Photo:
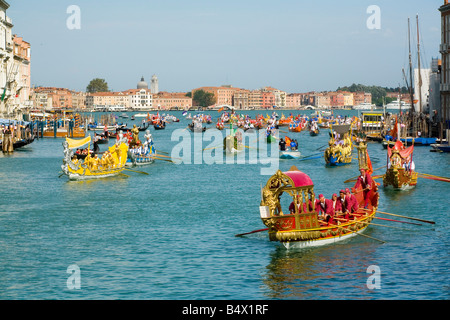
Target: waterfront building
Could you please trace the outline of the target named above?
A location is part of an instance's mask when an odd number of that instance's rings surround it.
[[[265,87],[260,90],[264,93],[265,92],[269,92],[273,94],[274,99],[272,107],[273,106],[275,106],[279,108],[286,108],[286,92],[276,89],[272,87]],[[270,94],[268,98],[269,100],[270,98]]]
[[[345,92],[343,93],[344,103],[344,107],[353,107],[354,105],[354,97],[353,93],[349,92]]]
[[[130,108],[130,95],[126,92],[98,92],[94,93],[89,93],[86,95],[85,102],[87,108],[92,110],[93,109],[98,109],[109,110],[112,106],[116,107],[120,107],[126,109]],[[144,88],[140,90],[145,90]]]
[[[249,108],[256,109],[261,109],[263,104],[262,99],[262,92],[259,90],[253,90],[248,93],[249,99]]]
[[[329,92],[328,95],[330,98],[330,104],[332,108],[335,108],[344,107],[344,95],[340,92]]]
[[[0,0],[0,98],[0,115],[6,117],[15,117],[20,118],[20,116],[25,109],[31,108],[32,104],[30,100],[30,61],[31,57],[30,44],[21,37],[12,34],[12,30],[13,26],[11,18],[7,16],[6,12],[10,5],[5,0]]]
[[[215,100],[215,105],[227,105],[231,106],[233,103],[233,99],[234,93],[239,90],[241,90],[239,88],[235,88],[229,85],[222,85],[224,86],[216,87],[212,86],[208,87],[207,86],[198,88],[192,90],[192,97],[194,97],[195,92],[199,90],[201,90],[214,94]]]
[[[153,108],[159,110],[167,110],[171,109],[186,110],[192,107],[192,98],[187,96],[185,92],[178,92],[174,93],[164,92],[160,92],[157,94],[153,94]]]
[[[273,107],[276,106],[275,101],[275,95],[273,92],[269,91],[263,91],[261,92],[262,102],[262,108],[268,109]]]
[[[153,96],[150,89],[132,89],[125,91],[121,93],[129,96],[129,108],[136,110],[144,111],[148,111],[152,110],[153,106]]]
[[[86,108],[86,93],[84,92],[79,92],[73,91],[72,94],[72,108],[78,110],[82,110]]]
[[[372,103],[372,94],[370,93],[360,91],[358,92],[354,92],[353,94],[354,102],[354,106],[356,106],[360,105],[364,103]]]
[[[39,109],[52,110],[68,109],[72,108],[72,91],[68,89],[64,88],[48,87],[36,87],[31,92],[33,104],[34,107]]]
[[[441,70],[441,60],[437,58],[432,58],[431,67],[430,80],[429,97],[428,106],[429,114],[432,115],[438,114],[440,110],[441,101],[440,100],[440,92]]]
[[[326,93],[316,93],[314,96],[314,104],[312,104],[316,107],[323,108],[327,108],[331,106],[331,100],[330,96]]]
[[[299,108],[302,104],[304,97],[304,95],[302,94],[296,93],[286,94],[286,108],[289,109],[294,109]]]
[[[249,107],[249,96],[250,90],[240,89],[236,91],[235,91],[233,95],[233,106],[239,109],[248,109]]]
[[[450,128],[450,5],[447,0],[445,0],[443,5],[438,9],[441,13],[441,39],[440,52],[442,56],[441,85],[440,83],[441,101],[441,107],[438,115],[440,119],[439,120],[445,123],[444,129]]]

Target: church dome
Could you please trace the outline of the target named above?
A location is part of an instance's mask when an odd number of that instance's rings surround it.
[[[144,77],[142,77],[140,82],[138,82],[137,87],[137,89],[148,89],[148,85],[146,81],[145,83]]]

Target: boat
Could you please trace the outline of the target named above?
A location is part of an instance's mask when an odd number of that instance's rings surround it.
[[[415,167],[412,157],[414,149],[414,145],[406,148],[400,140],[397,140],[393,148],[388,147],[387,157],[388,155],[388,164],[386,173],[383,176],[383,183],[384,187],[392,187],[397,190],[407,190],[417,185],[417,181],[418,173],[414,171]]]
[[[400,139],[404,145],[408,145],[425,146],[431,146],[429,145],[434,144],[437,142],[437,138],[433,137],[418,137],[414,138],[410,137],[405,137],[407,138],[402,138]]]
[[[302,123],[298,123],[294,122],[289,124],[289,129],[287,129],[291,132],[300,132],[304,129],[303,128],[301,124]]]
[[[139,144],[135,148],[131,147],[128,150],[128,155],[127,160],[125,164],[127,166],[141,166],[150,164],[154,162],[157,155],[152,139],[149,130],[145,136],[146,141],[143,145]]]
[[[351,125],[336,125],[331,128],[335,132],[335,136],[330,133],[329,147],[325,150],[324,155],[326,165],[331,166],[340,166],[350,164],[352,160],[352,155],[353,145],[351,137]]]
[[[279,242],[287,249],[296,249],[331,244],[351,238],[364,231],[375,216],[378,205],[379,194],[375,182],[372,190],[368,195],[369,199],[367,209],[364,209],[365,201],[361,187],[357,188],[354,193],[360,208],[346,219],[330,220],[333,222],[326,222],[318,218],[317,204],[314,193],[314,184],[310,177],[293,166],[289,171],[285,172],[278,170],[269,180],[261,192],[262,199],[260,205],[260,216],[264,225],[268,228],[269,241]],[[291,196],[295,205],[295,212],[287,214],[283,213],[281,202],[281,195]]]
[[[221,130],[225,129],[224,128],[224,123],[222,122],[217,122],[216,125],[216,129]]]
[[[153,125],[155,130],[161,130],[165,129],[165,125],[166,126],[164,121],[160,121],[159,123],[154,123]]]
[[[388,110],[400,110],[407,111],[411,109],[411,104],[404,103],[406,102],[398,99],[396,100],[391,102],[385,105],[385,108]]]
[[[200,124],[200,126],[196,125],[193,123],[192,123],[188,125],[189,129],[193,132],[204,132],[206,131],[206,127],[202,127]]]
[[[68,176],[69,180],[80,180],[104,178],[119,175],[125,168],[125,163],[127,159],[128,145],[123,142],[117,142],[106,150],[101,160],[95,154],[93,158],[89,155],[82,161],[78,160],[76,156],[74,156],[74,150],[88,144],[88,150],[92,138],[89,136],[80,140],[68,138],[63,142],[64,152],[63,164],[61,168],[64,174]]]
[[[122,118],[129,118],[128,114],[124,113],[123,113],[119,116]]]
[[[287,149],[284,151],[280,151],[280,159],[298,159],[302,156],[301,155],[300,151],[296,150]]]
[[[450,152],[450,144],[446,143],[448,144],[431,144],[432,149],[429,151],[438,152]]]
[[[94,141],[98,144],[107,144],[109,141],[109,136],[108,136],[104,134],[99,134],[95,133],[94,137]]]
[[[310,136],[315,136],[319,135],[320,132],[319,129],[311,129],[310,132]]]
[[[373,110],[376,106],[375,104],[367,103],[369,102],[364,102],[359,105],[355,106],[352,107],[353,110]]]

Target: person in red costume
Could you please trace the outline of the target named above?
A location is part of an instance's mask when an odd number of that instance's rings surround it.
[[[364,208],[368,208],[369,196],[373,184],[373,180],[369,172],[367,172],[364,168],[360,168],[360,172],[361,174],[358,178],[356,183],[353,189],[352,188],[353,193],[356,193],[358,188],[361,186],[363,191],[364,199],[365,201]]]
[[[345,201],[346,202],[345,207],[346,208],[345,215],[345,219],[349,219],[349,215],[358,211],[359,207],[358,202],[355,196],[351,193],[350,189],[346,188],[346,192]]]
[[[325,198],[323,194],[319,194],[319,199],[316,206],[316,209],[319,215],[323,217],[325,221],[330,222],[330,219],[333,219],[334,216],[333,203],[331,200]]]

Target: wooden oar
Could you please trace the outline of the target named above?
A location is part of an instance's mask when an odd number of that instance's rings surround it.
[[[409,219],[414,220],[431,224],[435,224],[435,222],[434,221],[430,221],[416,218],[406,216],[395,214],[379,211],[377,210],[376,212],[387,215],[399,217]],[[367,209],[361,209],[364,210],[369,210]]]
[[[447,182],[450,182],[450,178],[436,176],[424,174],[418,173],[418,177],[419,177],[432,180]]]
[[[403,230],[407,230],[407,229],[396,227],[390,226],[379,224],[374,223],[370,222],[361,221],[357,221],[357,223],[361,223],[369,225],[373,225],[378,226],[390,228]],[[336,220],[343,221],[347,221],[346,219],[338,218],[333,218]]]
[[[270,229],[268,228],[264,228],[266,229],[262,229],[253,231],[247,233],[239,234],[235,235],[235,237],[239,237],[250,234],[261,232],[267,231]]]
[[[449,180],[450,182],[450,178],[446,177],[442,177],[429,174],[421,173],[416,172],[420,175],[421,175],[433,177],[442,179]]]
[[[129,171],[130,171],[138,173],[140,173],[144,174],[149,175],[149,173],[141,171],[133,170],[125,168],[123,169]]]
[[[371,218],[387,221],[389,221],[402,223],[415,225],[422,226],[422,224],[411,222],[396,220],[384,218],[378,217],[373,217]]]
[[[374,217],[371,218],[376,219],[387,221],[396,222],[402,223],[415,225],[422,226],[422,224],[411,222],[397,220],[384,218],[372,216]],[[353,215],[360,216],[364,215],[362,214],[352,213],[354,214]]]

